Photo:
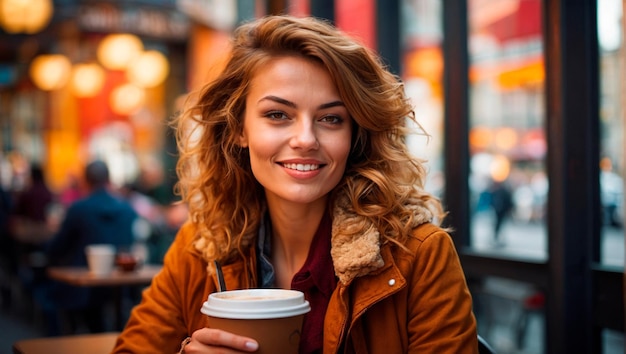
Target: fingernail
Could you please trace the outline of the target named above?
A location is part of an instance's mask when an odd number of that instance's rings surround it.
[[[245,343],[246,348],[252,350],[257,350],[258,348],[259,347],[257,342],[253,341],[249,341]]]

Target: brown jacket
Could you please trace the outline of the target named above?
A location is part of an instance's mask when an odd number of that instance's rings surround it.
[[[330,300],[324,324],[324,353],[377,353],[384,354],[407,353],[477,353],[476,323],[472,310],[472,301],[456,251],[449,235],[441,229],[429,223],[418,225],[406,245],[408,252],[388,242],[380,247],[378,231],[373,230],[357,237],[341,237],[348,218],[335,212],[332,235],[332,257],[339,283]],[[182,228],[165,257],[164,268],[154,279],[151,286],[144,292],[142,302],[134,308],[126,327],[118,339],[114,353],[176,353],[182,340],[198,329],[207,326],[207,320],[199,310],[209,293],[216,291],[217,279],[207,269],[207,263],[193,245],[195,234],[193,225],[187,224]],[[256,283],[256,259],[254,249],[250,249],[247,258],[223,267],[227,288],[232,289],[254,287]]]

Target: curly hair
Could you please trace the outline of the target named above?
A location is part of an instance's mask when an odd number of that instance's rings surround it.
[[[247,150],[237,145],[242,131],[245,102],[250,83],[256,72],[275,57],[285,55],[297,55],[322,64],[330,74],[346,107],[354,122],[351,150],[343,179],[333,190],[329,203],[341,196],[356,215],[361,215],[378,228],[384,239],[401,245],[409,234],[415,212],[407,204],[419,204],[432,212],[436,219],[443,220],[444,212],[439,201],[423,189],[426,172],[422,161],[411,155],[405,141],[408,120],[415,120],[413,109],[405,94],[402,82],[385,67],[380,58],[357,41],[323,20],[280,15],[264,17],[242,25],[235,30],[232,40],[232,49],[225,68],[217,78],[189,98],[186,107],[174,122],[180,156],[177,165],[178,176],[177,191],[188,205],[191,222],[196,224],[199,235],[195,245],[205,259],[225,261],[239,253],[254,240],[265,208],[264,190],[252,174]]]

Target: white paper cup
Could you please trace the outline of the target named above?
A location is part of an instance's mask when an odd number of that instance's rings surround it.
[[[93,244],[85,246],[85,250],[87,259],[88,267],[91,273],[98,276],[110,274],[114,268],[115,263],[116,249],[114,245],[106,244]]]
[[[201,312],[209,317],[209,326],[252,338],[258,341],[260,347],[256,354],[271,354],[280,353],[285,354],[298,353],[303,316],[310,311],[310,305],[304,298],[304,294],[300,291],[280,289],[245,289],[211,293],[202,307]]]

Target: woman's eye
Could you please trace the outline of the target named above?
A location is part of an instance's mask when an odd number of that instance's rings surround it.
[[[344,120],[339,116],[329,115],[321,118],[320,121],[325,122],[332,124],[341,124]]]
[[[273,120],[283,120],[288,119],[287,115],[283,112],[279,111],[272,111],[265,114],[265,117],[269,118]]]

